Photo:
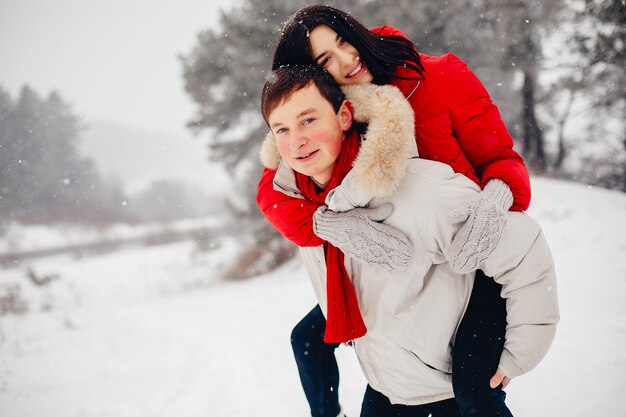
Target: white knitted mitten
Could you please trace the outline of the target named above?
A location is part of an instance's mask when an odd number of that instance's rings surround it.
[[[448,216],[449,223],[465,222],[454,238],[446,256],[452,271],[459,273],[468,273],[480,269],[480,265],[488,258],[498,244],[507,220],[507,212],[513,202],[513,195],[507,184],[498,179],[492,179],[486,185],[483,191],[467,202],[459,209]]]
[[[388,203],[376,208],[357,208],[344,212],[333,212],[323,205],[314,213],[314,230],[317,236],[329,242],[346,254],[371,265],[377,265],[389,271],[394,271],[407,267],[412,257],[412,244],[404,234],[393,227],[380,222],[390,216],[393,210],[393,205]]]

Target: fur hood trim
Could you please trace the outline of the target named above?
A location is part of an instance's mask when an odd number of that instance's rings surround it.
[[[261,162],[265,167],[270,169],[277,170],[279,166],[281,161],[281,157],[278,150],[275,138],[272,132],[270,130],[266,135],[261,147],[260,154],[260,158]]]
[[[414,114],[410,105],[401,92],[396,87],[389,85],[380,86],[372,84],[343,86],[342,89],[354,108],[354,120],[368,123],[368,129],[364,137],[358,154],[353,164],[353,177],[357,184],[376,197],[388,197],[397,189],[404,176],[408,159],[417,155],[414,133]],[[263,165],[271,169],[277,169],[281,160],[273,134],[269,132],[263,143],[260,155]]]

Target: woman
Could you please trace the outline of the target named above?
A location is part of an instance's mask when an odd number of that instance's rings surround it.
[[[512,149],[513,141],[483,85],[460,59],[451,54],[433,57],[418,53],[403,33],[389,26],[369,30],[348,14],[332,7],[317,5],[301,9],[287,22],[275,51],[273,68],[293,64],[316,64],[325,68],[339,84],[390,84],[399,87],[415,112],[415,137],[420,156],[449,164],[455,172],[465,175],[483,188],[482,192],[456,212],[451,221],[467,220],[455,238],[448,259],[453,269],[460,272],[471,271],[491,253],[501,234],[506,210],[526,210],[530,197],[528,173],[520,156]],[[457,403],[463,416],[512,415],[505,404],[503,388],[509,380],[497,368],[504,341],[506,314],[504,301],[499,295],[501,287],[492,280],[476,279],[470,302],[457,333],[453,355],[452,379]],[[292,343],[302,382],[313,416],[341,416],[337,395],[339,375],[333,352],[337,345],[323,343],[325,319],[317,305],[293,330]],[[318,236],[313,231],[313,216],[317,208],[289,198],[273,189],[274,170],[265,169],[259,185],[257,200],[262,211],[274,226],[289,239],[301,246],[318,246],[333,239],[332,233]],[[318,224],[325,219],[318,211],[315,220]]]

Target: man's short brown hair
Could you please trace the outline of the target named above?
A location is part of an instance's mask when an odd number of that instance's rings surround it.
[[[330,102],[337,113],[346,97],[337,84],[329,73],[317,66],[307,66],[291,65],[279,68],[271,72],[263,88],[261,99],[261,111],[265,122],[269,125],[268,119],[271,112],[279,106],[290,97],[293,93],[313,84],[317,87],[323,97]]]

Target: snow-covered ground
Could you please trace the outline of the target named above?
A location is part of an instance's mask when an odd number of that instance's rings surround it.
[[[26,278],[25,267],[0,270],[0,295],[10,291],[30,309],[26,314],[0,316],[0,416],[15,417],[49,416],[54,417],[159,417],[249,417],[308,416],[308,411],[290,351],[289,336],[292,326],[316,303],[299,259],[270,274],[239,282],[220,282],[214,273],[235,256],[240,243],[225,238],[211,252],[198,252],[190,242],[124,251],[80,260],[60,256],[33,261],[30,266],[38,276],[57,275],[47,286],[36,286]],[[562,319],[553,348],[534,372],[514,380],[507,390],[509,405],[517,417],[625,416],[626,383],[626,194],[546,179],[533,179],[534,197],[530,213],[543,225],[557,264]],[[342,377],[340,398],[349,416],[358,417],[361,397],[365,384],[352,350],[342,346],[338,351]]]
[[[184,219],[163,223],[146,223],[134,225],[124,224],[117,224],[99,228],[70,225],[63,227],[54,227],[45,225],[37,226],[26,226],[18,224],[10,224],[0,237],[0,254],[47,250],[77,245],[85,245],[105,241],[119,241],[143,238],[159,233],[168,232],[183,232],[201,228],[215,227],[219,225],[219,219],[213,215],[201,218]]]

